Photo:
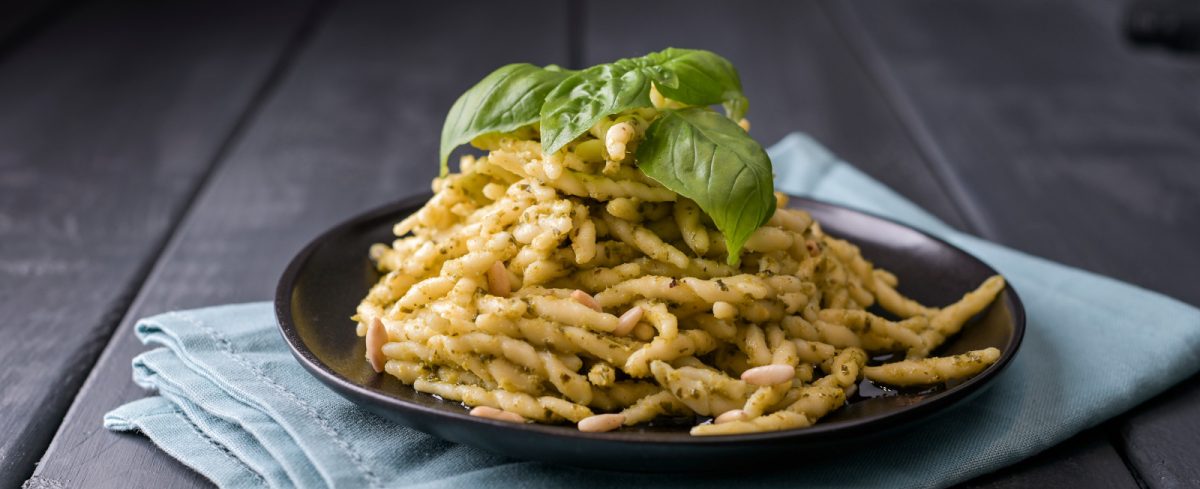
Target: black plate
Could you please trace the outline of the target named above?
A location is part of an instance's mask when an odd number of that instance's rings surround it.
[[[958,384],[917,392],[883,391],[865,381],[850,403],[807,429],[712,437],[692,437],[686,432],[694,421],[666,422],[605,433],[582,433],[572,426],[522,425],[471,417],[462,405],[417,392],[389,375],[376,375],[364,360],[364,342],[355,335],[355,324],[348,318],[379,276],[366,256],[370,244],[392,241],[392,225],[419,208],[430,196],[423,194],[358,216],[321,235],[295,257],[282,276],[276,293],[276,312],[283,337],[300,363],[314,376],[345,397],[382,416],[451,441],[473,445],[508,456],[598,468],[650,471],[741,469],[785,456],[794,461],[807,454],[827,453],[885,441],[898,428],[910,425],[983,390],[1010,361],[1020,345],[1025,325],[1024,310],[1012,287],[936,353],[942,356],[991,346],[1003,350],[1000,360],[980,374]],[[828,233],[856,242],[867,258],[899,276],[901,291],[924,304],[943,305],[953,302],[996,272],[981,261],[943,241],[903,225],[846,208],[795,197],[790,205],[810,211]]]

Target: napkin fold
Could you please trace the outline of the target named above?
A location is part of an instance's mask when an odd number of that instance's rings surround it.
[[[806,136],[793,133],[770,149],[780,190],[859,209],[903,222],[962,247],[1000,271],[1018,291],[1027,309],[1028,325],[1023,346],[1008,369],[984,392],[885,445],[850,454],[833,462],[732,476],[605,473],[506,458],[409,430],[369,413],[323,386],[292,359],[276,329],[272,305],[266,302],[172,312],[140,320],[135,333],[144,343],[161,346],[133,359],[134,381],[157,394],[122,406],[105,415],[104,427],[117,431],[141,431],[165,451],[222,487],[329,488],[446,488],[490,486],[552,487],[641,487],[722,488],[732,485],[754,487],[942,487],[986,473],[1028,457],[1149,398],[1200,370],[1200,310],[1165,296],[1118,281],[1040,259],[957,231],[837,157]]]

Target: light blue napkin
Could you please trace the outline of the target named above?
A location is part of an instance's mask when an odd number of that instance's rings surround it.
[[[1025,458],[1140,403],[1200,369],[1200,310],[1156,293],[1027,255],[958,232],[801,135],[793,134],[770,149],[781,190],[888,216],[935,234],[975,254],[1005,275],[1024,300],[1029,320],[1023,347],[1008,370],[985,393],[885,445],[853,454],[838,463],[799,467],[747,476],[697,476],[603,473],[504,458],[397,426],[356,407],[309,376],[291,357],[277,331],[271,305],[265,302],[168,313],[142,320],[135,329],[142,342],[163,346],[138,356],[133,363],[135,381],[159,394],[118,408],[105,416],[104,425],[114,431],[141,431],[170,454],[223,487],[468,487],[495,486],[548,487],[769,487],[941,487],[972,478]]]

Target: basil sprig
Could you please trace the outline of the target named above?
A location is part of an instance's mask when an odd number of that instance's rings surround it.
[[[443,126],[440,149],[440,172],[443,177],[448,171],[447,159],[454,148],[484,134],[511,131],[539,121],[542,106],[547,94],[573,73],[552,65],[544,69],[527,63],[506,65],[494,71],[462,95],[451,108]]]
[[[744,116],[746,104],[737,72],[727,60],[709,51],[668,48],[663,51],[638,58],[622,59],[612,63],[595,66],[579,72],[564,80],[548,95],[541,112],[542,147],[545,153],[553,153],[587,131],[604,117],[631,109],[652,106],[650,99],[651,81],[668,98],[690,105],[701,106],[725,104],[729,117],[736,121]]]
[[[447,158],[454,148],[484,134],[512,131],[539,121],[543,153],[554,153],[590,129],[603,118],[632,109],[652,106],[650,96],[652,84],[664,97],[695,107],[678,110],[665,109],[649,127],[636,155],[638,165],[646,175],[675,192],[696,202],[724,235],[730,265],[739,263],[741,248],[752,233],[769,219],[775,210],[771,163],[764,150],[734,122],[744,117],[748,105],[736,70],[726,59],[708,51],[670,48],[638,58],[624,59],[574,72],[554,66],[543,68],[527,64],[511,64],[498,69],[466,92],[452,107],[443,128],[441,144],[441,175],[447,174]],[[706,108],[718,104],[723,105],[727,118]]]
[[[723,234],[728,252],[727,261],[732,265],[738,263],[742,246],[754,231],[761,226],[774,214],[776,202],[773,194],[772,167],[767,153],[734,122],[702,107],[664,111],[649,127],[636,155],[639,168],[648,176],[671,190],[695,201]]]

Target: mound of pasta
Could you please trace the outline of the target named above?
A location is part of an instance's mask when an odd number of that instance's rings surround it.
[[[774,209],[731,258],[727,238],[695,201],[671,190],[639,168],[636,154],[650,127],[674,102],[652,88],[653,105],[609,114],[551,154],[545,154],[538,123],[474,138],[473,144],[487,151],[486,156],[462,158],[459,171],[434,180],[434,196],[424,207],[395,226],[396,241],[369,250],[383,276],[357,308],[358,335],[364,336],[370,365],[424,392],[473,407],[470,414],[515,422],[574,423],[582,431],[608,431],[665,417],[694,417],[693,436],[804,428],[845,404],[863,378],[889,386],[931,386],[976,375],[1001,356],[995,347],[947,357],[929,355],[988,305],[1006,285],[995,275],[954,304],[939,308],[922,305],[897,292],[898,277],[869,263],[852,243],[827,235],[805,211],[786,208],[786,197],[776,192]],[[869,360],[887,354],[902,360],[879,364]]]

